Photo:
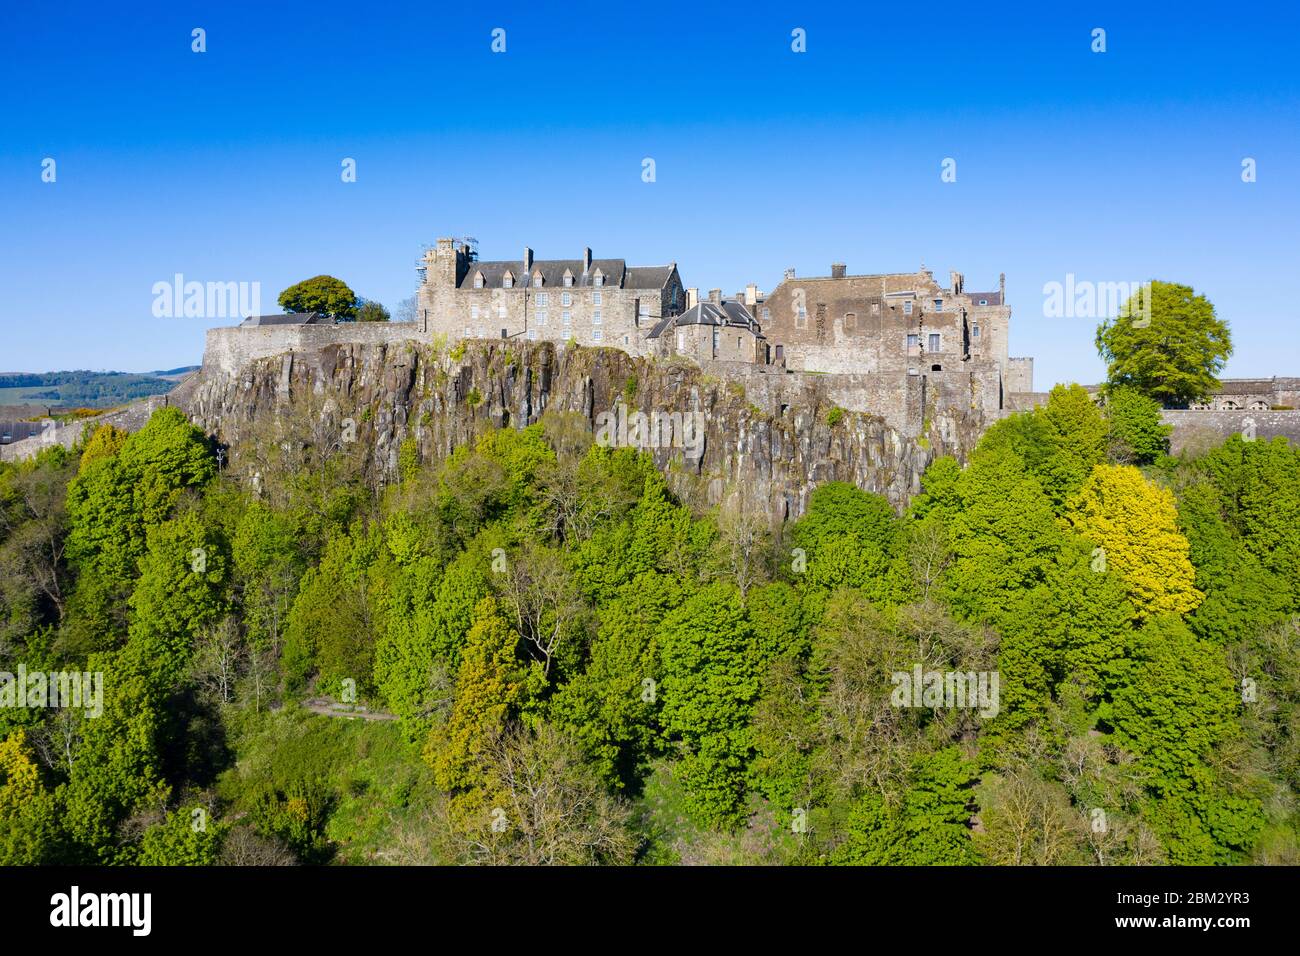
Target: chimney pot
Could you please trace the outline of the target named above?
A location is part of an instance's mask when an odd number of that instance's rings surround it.
[[[831,265],[831,278],[844,278],[846,274],[846,264],[838,262]]]
[[[686,305],[688,309],[694,308],[699,303],[698,288],[688,288],[686,291]]]
[[[524,271],[528,273],[531,269],[533,264],[533,250],[525,246],[523,256],[523,263]]]
[[[584,249],[583,264],[584,262],[583,268],[584,274],[590,271],[592,260],[592,251],[588,246]]]

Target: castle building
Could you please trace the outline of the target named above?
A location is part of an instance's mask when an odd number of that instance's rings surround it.
[[[491,338],[541,340],[613,347],[639,357],[655,349],[648,336],[657,324],[685,310],[685,296],[675,263],[662,266],[628,266],[623,259],[594,259],[589,247],[578,260],[536,260],[531,249],[526,247],[520,260],[478,261],[468,243],[444,238],[426,253],[423,263],[424,278],[418,293],[419,320],[425,331],[453,338]]]
[[[764,336],[757,321],[740,301],[722,299],[720,290],[711,290],[708,302],[694,302],[694,290],[688,290],[688,303],[693,303],[689,309],[680,315],[663,318],[650,332],[648,338],[655,353],[662,356],[678,355],[692,359],[701,364],[714,361],[761,363],[766,361],[767,350]]]
[[[828,277],[798,278],[792,268],[773,292],[753,302],[769,346],[768,362],[798,371],[923,376],[935,380],[958,374],[973,376],[992,400],[992,408],[1003,408],[1010,393],[1032,392],[1032,359],[1009,356],[1008,344],[1011,311],[1005,300],[1005,276],[996,291],[967,291],[962,274],[952,271],[948,287],[940,286],[924,266],[917,272],[849,276],[843,263],[834,263]]]

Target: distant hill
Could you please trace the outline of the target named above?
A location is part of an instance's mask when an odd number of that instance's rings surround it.
[[[195,370],[197,365],[144,373],[102,372],[77,370],[35,373],[26,372],[0,373],[0,406],[30,403],[93,408],[106,408],[141,398],[171,391],[177,379]]]

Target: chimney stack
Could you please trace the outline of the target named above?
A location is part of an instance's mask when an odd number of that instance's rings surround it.
[[[844,278],[846,274],[846,264],[838,262],[831,265],[831,278]]]
[[[583,270],[584,274],[590,271],[592,260],[592,250],[588,247],[584,248],[583,265]]]
[[[960,272],[954,271],[950,271],[950,292],[955,295],[959,295],[963,293],[964,285],[964,277]]]
[[[721,305],[722,297],[722,293],[720,289],[710,289],[708,295],[708,301],[715,305]]]
[[[1000,297],[1004,306],[1005,304],[1005,273],[1000,273],[999,282]]]
[[[686,306],[688,310],[695,307],[699,301],[697,288],[688,288],[686,291]]]
[[[751,283],[746,286],[744,297],[744,301],[747,306],[754,306],[757,302],[757,288],[756,284]]]
[[[789,281],[795,279],[796,275],[796,270],[793,268],[787,268],[784,272],[784,280]]]
[[[533,252],[530,247],[525,247],[523,255],[523,267],[525,274],[531,271],[533,263]]]

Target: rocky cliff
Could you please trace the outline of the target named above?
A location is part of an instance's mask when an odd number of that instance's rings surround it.
[[[326,437],[353,430],[377,479],[396,477],[399,447],[413,438],[424,461],[436,460],[492,427],[521,427],[538,421],[547,410],[578,413],[595,428],[602,414],[697,412],[704,434],[698,458],[678,447],[648,449],[679,495],[700,507],[715,504],[733,489],[743,488],[753,501],[766,503],[777,521],[801,515],[816,484],[840,479],[883,495],[900,508],[919,488],[919,477],[939,449],[902,437],[877,417],[838,410],[824,385],[811,378],[792,388],[747,391],[743,384],[716,379],[687,363],[635,359],[616,349],[558,348],[550,343],[476,341],[449,348],[415,342],[341,343],[250,360],[236,368],[210,363],[171,394],[170,400],[226,445],[249,439],[277,415],[302,407],[327,424]]]

